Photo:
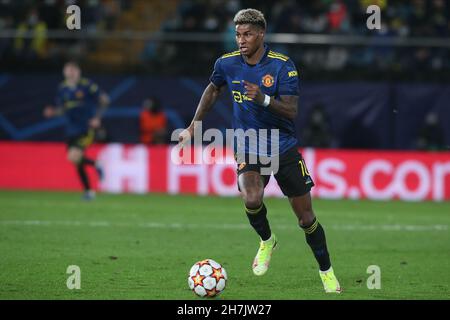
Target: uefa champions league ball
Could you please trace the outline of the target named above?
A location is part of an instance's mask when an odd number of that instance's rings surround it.
[[[220,264],[215,261],[211,259],[206,259],[195,263],[191,268],[189,272],[188,283],[190,289],[197,295],[201,297],[213,297],[221,293],[225,289],[227,280],[227,274],[224,268]]]

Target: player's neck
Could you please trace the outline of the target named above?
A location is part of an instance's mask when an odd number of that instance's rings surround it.
[[[66,80],[66,84],[70,87],[76,87],[79,81],[80,80]]]
[[[252,65],[256,65],[262,58],[265,52],[265,47],[263,43],[255,52],[252,56],[244,56],[244,59],[247,64]]]

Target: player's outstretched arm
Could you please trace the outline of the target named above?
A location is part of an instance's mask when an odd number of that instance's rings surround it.
[[[211,82],[206,88],[203,93],[193,118],[190,125],[184,130],[180,133],[179,138],[179,143],[184,144],[188,141],[193,134],[194,130],[194,123],[197,121],[202,121],[208,112],[210,111],[222,92],[222,87],[218,87]]]
[[[97,110],[96,117],[101,118],[110,104],[110,100],[109,96],[105,93],[101,93],[99,96],[99,106]]]
[[[96,113],[94,117],[89,121],[90,127],[96,129],[100,127],[101,125],[101,120],[110,102],[110,98],[107,94],[102,92],[99,96],[98,101],[99,105],[98,105]]]

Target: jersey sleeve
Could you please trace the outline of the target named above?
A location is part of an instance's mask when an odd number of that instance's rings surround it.
[[[218,58],[215,63],[213,72],[209,80],[217,87],[222,87],[226,82],[225,74],[224,73],[222,69],[222,59]]]
[[[299,81],[298,72],[294,64],[291,60],[288,60],[280,69],[279,77],[279,81],[278,94],[281,96],[285,95],[298,96],[299,94]]]

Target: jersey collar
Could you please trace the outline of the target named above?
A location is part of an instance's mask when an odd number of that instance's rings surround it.
[[[264,44],[264,48],[265,50],[263,55],[259,61],[254,65],[250,64],[247,63],[242,55],[241,53],[241,59],[244,64],[248,66],[254,66],[259,65],[266,60],[268,54],[270,50],[269,46],[266,44]]]

